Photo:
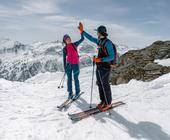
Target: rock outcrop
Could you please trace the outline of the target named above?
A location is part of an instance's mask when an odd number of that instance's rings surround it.
[[[133,50],[129,51],[121,56],[120,59],[120,60],[124,62],[124,64],[121,64],[114,69],[112,71],[111,75],[111,79],[110,79],[112,84],[115,85],[126,83],[127,83],[132,79],[140,80],[145,81],[150,81],[157,78],[162,75],[170,72],[170,67],[163,66],[158,64],[154,62],[154,60],[159,59],[165,59],[170,58],[170,41],[162,42],[164,41],[158,41],[156,42],[155,42],[150,46],[140,50]]]

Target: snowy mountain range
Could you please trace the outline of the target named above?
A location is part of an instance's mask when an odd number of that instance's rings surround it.
[[[0,78],[4,78],[8,80],[15,81],[24,81],[38,74],[39,73],[50,72],[63,71],[63,63],[62,50],[63,46],[61,42],[60,41],[48,42],[38,42],[30,44],[23,44],[17,41],[13,41],[9,39],[0,39]],[[91,58],[96,52],[95,46],[87,43],[88,42],[84,42],[79,48],[80,62],[81,67],[85,67],[91,65]],[[130,49],[126,46],[121,45],[117,47],[120,54],[127,52]]]

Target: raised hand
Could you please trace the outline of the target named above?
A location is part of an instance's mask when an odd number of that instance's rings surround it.
[[[83,34],[84,29],[83,25],[80,21],[79,24],[78,28],[81,34],[82,32]]]

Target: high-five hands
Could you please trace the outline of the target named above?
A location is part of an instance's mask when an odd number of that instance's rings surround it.
[[[81,34],[83,33],[84,29],[83,25],[80,21],[79,24],[78,28]]]

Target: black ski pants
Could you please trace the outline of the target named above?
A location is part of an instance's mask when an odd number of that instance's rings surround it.
[[[112,100],[111,88],[109,82],[109,77],[111,69],[109,68],[101,67],[97,66],[96,73],[97,83],[99,91],[100,98],[101,102],[104,102],[106,104],[111,104]]]

